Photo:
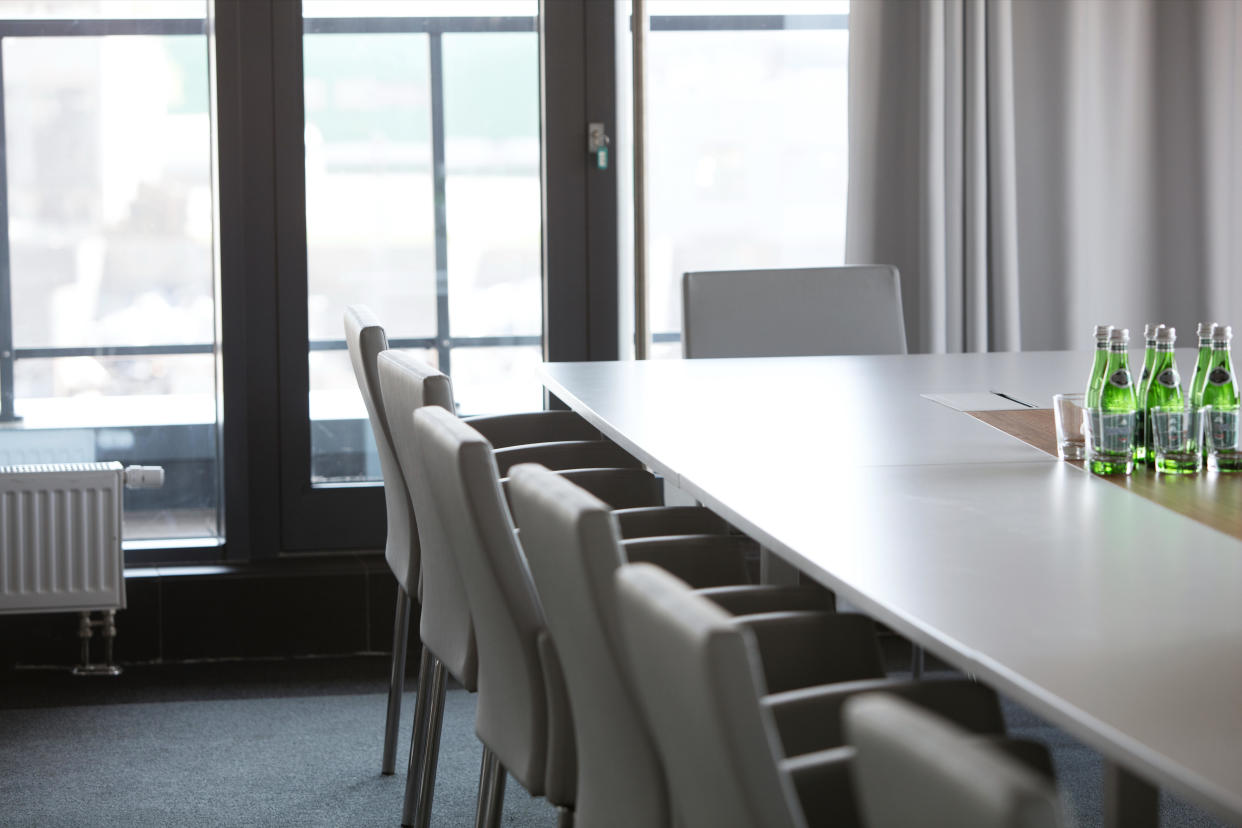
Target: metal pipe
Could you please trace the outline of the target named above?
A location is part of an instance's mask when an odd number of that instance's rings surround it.
[[[648,24],[645,0],[632,0],[631,29],[632,36],[633,114],[633,187],[634,283],[635,359],[647,359],[649,355],[650,332],[648,315],[646,199],[646,180],[645,73],[646,35]]]
[[[390,683],[386,715],[384,745],[381,771],[382,775],[392,775],[395,771],[396,751],[408,645],[409,617],[411,605],[411,599],[404,587],[398,584],[392,646]]]
[[[19,419],[15,412],[15,350],[13,332],[13,316],[11,298],[11,266],[8,206],[7,153],[3,67],[4,62],[0,59],[0,422],[12,422]],[[3,39],[0,37],[0,58],[3,53]]]
[[[411,827],[417,805],[418,780],[421,772],[423,756],[423,745],[426,735],[433,656],[428,648],[424,646],[421,652],[418,680],[415,712],[413,721],[401,825]]]
[[[438,658],[431,656],[429,666],[425,660],[422,666],[428,671],[429,679],[425,691],[426,701],[421,749],[411,744],[411,769],[407,783],[402,825],[414,828],[428,828],[431,816],[446,689],[446,669]],[[419,753],[416,760],[413,754],[417,748]]]
[[[433,181],[433,208],[435,240],[437,327],[436,344],[439,371],[451,375],[450,323],[447,264],[447,227],[444,104],[444,86],[442,36],[438,31],[429,34],[431,144]]]

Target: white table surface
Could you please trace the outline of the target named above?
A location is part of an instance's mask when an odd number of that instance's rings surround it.
[[[1038,451],[964,413],[920,397],[923,393],[1000,392],[1047,409],[1053,393],[1079,390],[1090,367],[1091,353],[1035,352],[1028,353],[547,364],[543,369],[546,387],[627,449],[777,554],[809,573],[847,600],[950,663],[986,681],[1142,777],[1230,820],[1242,820],[1242,542]],[[1178,350],[1185,381],[1193,367],[1193,352]]]

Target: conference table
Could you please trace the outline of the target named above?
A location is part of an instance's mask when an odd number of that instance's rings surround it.
[[[1161,504],[1161,495],[1216,491],[1218,501],[1242,495],[1239,479],[1212,474],[1152,480],[1153,499],[1060,460],[965,412],[982,408],[1050,408],[1052,394],[1081,389],[1093,358],[1086,352],[1022,352],[1018,353],[550,363],[540,369],[548,390],[673,484],[860,609],[955,667],[988,683],[1105,756],[1105,825],[1156,825],[1156,788],[1164,788],[1229,821],[1242,821],[1242,539]],[[1193,366],[1194,352],[1178,351],[1180,365]]]

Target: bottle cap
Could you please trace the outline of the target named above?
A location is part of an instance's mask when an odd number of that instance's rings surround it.
[[[1230,343],[1232,337],[1232,328],[1228,325],[1214,325],[1213,329],[1212,338],[1214,342]]]
[[[1212,322],[1200,322],[1197,329],[1197,334],[1200,339],[1210,338],[1216,323]]]
[[[1151,341],[1156,339],[1158,331],[1164,325],[1157,323],[1147,323],[1144,330],[1145,341]]]
[[[1128,344],[1129,340],[1129,330],[1126,328],[1114,328],[1110,329],[1109,338],[1110,343],[1120,342],[1123,344]]]
[[[1176,340],[1176,329],[1170,326],[1160,325],[1155,339],[1159,343],[1173,344]]]

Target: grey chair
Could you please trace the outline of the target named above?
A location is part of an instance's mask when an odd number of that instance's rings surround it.
[[[522,546],[562,663],[575,727],[578,761],[576,821],[583,826],[664,828],[672,824],[668,795],[656,749],[639,708],[624,661],[614,599],[613,574],[625,561],[627,549],[619,534],[620,514],[566,477],[530,463],[512,469],[509,488],[515,520],[520,530]],[[661,538],[642,548],[647,559],[661,563],[660,549],[667,550],[673,569],[695,586],[719,583],[722,572],[736,575],[741,563],[735,537],[691,535],[684,538]],[[806,587],[734,585],[699,590],[731,611],[755,613],[775,610],[822,609],[831,605],[830,592]]]
[[[854,789],[868,828],[905,828],[916,825],[932,828],[1059,828],[1062,824],[1057,796],[1049,779],[1013,755],[1012,746],[983,741],[943,719],[904,700],[882,693],[856,695],[844,704],[845,730],[854,749]]]
[[[377,371],[385,416],[391,427],[394,447],[417,522],[422,561],[420,634],[424,645],[419,674],[419,690],[401,824],[425,827],[429,822],[434,791],[447,675],[451,676],[469,692],[477,691],[478,658],[473,625],[465,591],[432,494],[433,485],[421,472],[414,455],[413,411],[427,405],[455,411],[451,382],[447,376],[411,354],[390,349],[378,355]],[[598,443],[598,432],[570,412],[554,411],[472,418],[471,425],[502,442],[501,456],[524,437],[546,441],[547,453],[541,456],[516,445],[521,457],[570,466],[606,461],[633,464],[615,445]],[[650,498],[660,495],[660,488],[647,471],[630,467],[617,469],[577,469],[564,472],[592,483],[604,494],[625,499],[632,509],[631,531],[636,535],[685,531],[716,531],[725,524],[706,510],[655,507]],[[576,438],[580,451],[576,455],[559,436]],[[415,590],[418,571],[408,571],[406,589]]]
[[[952,719],[961,718],[977,731],[1003,734],[1003,722],[994,693],[972,682],[888,682],[882,679],[844,617],[818,613],[782,613],[734,618],[669,573],[650,564],[630,564],[616,571],[616,601],[627,659],[641,705],[662,758],[679,824],[685,828],[746,828],[757,825],[791,828],[813,825],[859,825],[849,781],[850,749],[837,738],[824,738],[794,754],[785,745],[797,737],[780,731],[783,703],[792,700],[799,712],[786,722],[806,722],[816,699],[820,700],[818,718],[838,719],[844,698],[877,687],[893,687],[917,700],[923,698]],[[836,683],[821,687],[809,687],[810,682]]]
[[[414,411],[414,455],[426,479],[436,481],[431,494],[466,591],[479,654],[476,733],[485,747],[475,825],[499,826],[506,771],[533,795],[544,796],[560,810],[562,826],[571,824],[576,782],[573,728],[561,671],[502,490],[496,458],[488,441],[478,432],[442,408],[426,407]]]
[[[392,428],[382,399],[378,373],[378,356],[389,348],[386,333],[377,316],[366,305],[347,306],[344,315],[345,338],[353,370],[368,414],[377,449],[384,486],[387,527],[385,557],[398,585],[392,644],[391,667],[381,772],[390,776],[395,770],[396,747],[408,646],[409,618],[413,596],[417,596],[421,571],[419,536],[409,494],[393,442]],[[634,459],[613,444],[601,440],[599,431],[571,412],[536,412],[476,419],[476,427],[483,430],[517,462],[535,456],[545,463],[555,462],[558,453],[567,460],[575,450],[581,453],[576,462],[592,465],[638,465]],[[558,441],[551,453],[529,454],[519,443]],[[452,406],[451,393],[436,402]]]
[[[354,373],[364,400],[379,456],[386,500],[387,530],[385,558],[398,584],[393,634],[390,679],[381,772],[386,775],[394,774],[400,710],[406,664],[411,596],[417,594],[419,574],[421,570],[419,540],[407,488],[395,452],[391,431],[381,398],[377,369],[377,356],[388,348],[385,330],[371,311],[364,306],[348,306],[344,315],[345,337]]]
[[[898,271],[888,264],[815,268],[701,272],[686,273],[683,277],[683,354],[688,358],[791,356],[847,354],[904,354],[907,350]]]

